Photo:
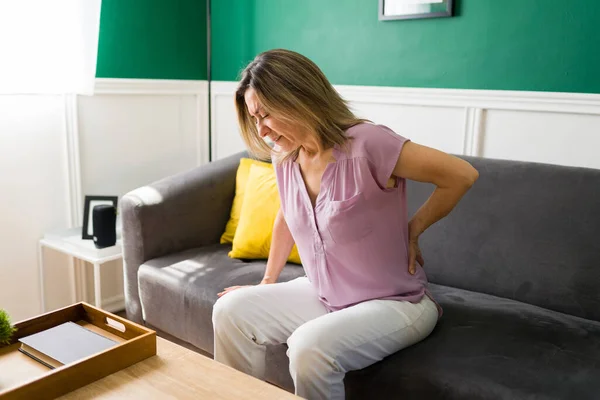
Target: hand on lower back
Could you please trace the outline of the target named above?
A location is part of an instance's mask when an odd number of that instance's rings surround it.
[[[409,241],[409,273],[414,275],[416,272],[417,263],[424,267],[424,261],[418,242],[418,237],[416,238],[411,238]]]

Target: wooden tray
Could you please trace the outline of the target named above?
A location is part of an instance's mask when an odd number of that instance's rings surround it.
[[[27,399],[51,399],[72,391],[152,356],[156,355],[156,333],[152,330],[92,306],[83,302],[47,313],[15,324],[17,331],[9,345],[0,346],[0,400]],[[118,342],[118,345],[99,353],[76,362],[67,364],[55,369],[49,368],[18,351],[20,344],[18,339],[53,327],[69,321],[74,322]]]

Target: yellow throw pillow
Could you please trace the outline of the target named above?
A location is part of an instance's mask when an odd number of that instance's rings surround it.
[[[233,247],[229,254],[230,258],[255,259],[268,259],[274,222],[280,207],[280,201],[276,183],[275,172],[273,168],[266,168],[251,164],[239,220],[233,243]],[[295,244],[287,261],[302,264]]]
[[[272,171],[272,165],[269,163],[247,158],[241,158],[236,175],[236,187],[235,194],[230,213],[230,218],[226,225],[225,232],[221,235],[220,244],[233,243],[240,216],[246,186],[251,165],[256,165],[271,169]]]

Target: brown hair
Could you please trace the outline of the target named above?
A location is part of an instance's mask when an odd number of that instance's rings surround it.
[[[260,53],[243,71],[236,92],[235,99],[238,121],[244,141],[251,154],[260,159],[270,159],[272,149],[259,137],[257,129],[247,109],[244,96],[247,89],[253,88],[261,104],[270,115],[284,121],[302,126],[316,133],[323,146],[329,148],[337,144],[343,146],[347,139],[345,132],[349,127],[368,121],[356,117],[349,108],[347,103],[332,86],[318,66],[306,57],[298,53],[281,48]],[[282,161],[298,155],[299,147],[289,152],[277,154],[277,160]]]

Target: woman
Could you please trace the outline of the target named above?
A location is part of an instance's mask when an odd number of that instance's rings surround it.
[[[343,379],[347,371],[364,368],[395,352],[422,340],[432,332],[441,313],[428,292],[418,238],[428,227],[448,214],[479,177],[477,171],[463,160],[412,142],[386,128],[355,117],[318,67],[304,56],[287,50],[272,50],[259,55],[245,69],[236,93],[238,119],[245,142],[254,156],[273,159],[281,202],[281,207],[275,221],[270,252],[263,280],[257,286],[229,287],[220,293],[213,312],[216,360],[264,380],[266,345],[287,343],[291,374],[297,395],[310,399],[344,399]],[[438,187],[428,200],[408,222],[404,179],[433,183]],[[275,283],[295,242],[307,276],[283,283]],[[274,142],[273,150],[264,140]]]

